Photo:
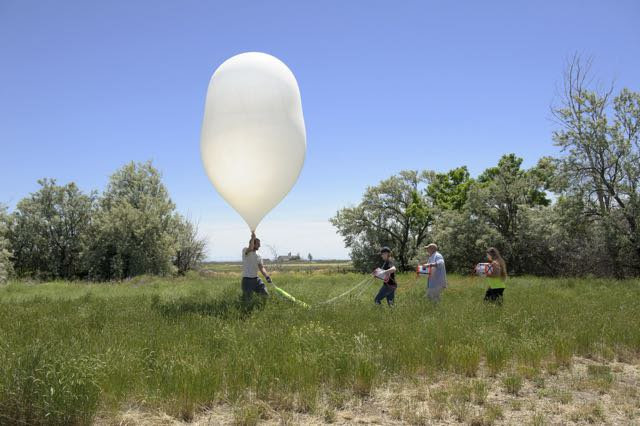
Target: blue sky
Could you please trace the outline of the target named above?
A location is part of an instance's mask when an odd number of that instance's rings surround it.
[[[53,176],[61,183],[75,181],[83,190],[103,189],[111,172],[126,162],[152,160],[159,169],[180,211],[199,221],[202,232],[209,237],[211,259],[236,259],[248,234],[241,218],[213,191],[199,159],[199,138],[205,95],[211,74],[226,58],[245,51],[265,51],[283,60],[295,74],[300,87],[307,129],[307,157],[300,179],[288,197],[267,216],[259,228],[262,239],[282,253],[291,250],[326,258],[348,256],[340,239],[326,220],[341,206],[357,203],[365,188],[404,168],[445,170],[467,164],[474,175],[494,164],[502,153],[515,152],[530,166],[541,156],[558,153],[550,138],[554,126],[549,113],[567,59],[575,52],[594,58],[593,74],[605,83],[615,78],[616,86],[640,90],[640,1],[455,2],[451,1],[174,1],[54,1],[0,0],[0,201],[11,206],[37,188],[36,179]]]

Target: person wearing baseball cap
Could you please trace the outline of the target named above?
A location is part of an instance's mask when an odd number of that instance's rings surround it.
[[[447,284],[445,261],[442,255],[438,251],[438,247],[434,242],[424,247],[429,255],[428,261],[425,265],[429,270],[427,277],[427,285],[426,294],[429,299],[434,302],[439,302],[441,293]]]
[[[380,249],[380,254],[384,263],[379,269],[377,273],[382,273],[383,284],[374,300],[376,304],[380,305],[383,299],[386,298],[388,306],[393,306],[395,297],[395,291],[397,288],[397,284],[395,278],[396,267],[395,266],[392,257],[392,252],[390,248],[385,246]]]

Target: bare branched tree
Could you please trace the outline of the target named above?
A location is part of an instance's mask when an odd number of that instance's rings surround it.
[[[569,63],[565,72],[561,102],[551,110],[560,127],[553,135],[554,140],[566,155],[561,162],[566,191],[584,200],[584,215],[591,218],[606,230],[607,251],[617,271],[623,266],[639,268],[635,262],[622,262],[619,255],[625,245],[630,245],[638,258],[640,258],[640,237],[639,233],[640,209],[640,149],[638,142],[640,131],[640,94],[623,89],[617,96],[613,96],[613,83],[606,89],[595,87],[590,76],[591,60],[584,61],[576,54]],[[621,241],[617,236],[623,236]]]
[[[282,263],[279,256],[278,251],[276,246],[270,245],[265,245],[264,247],[270,251],[271,255],[272,263],[270,267],[273,270],[281,270],[282,268]]]

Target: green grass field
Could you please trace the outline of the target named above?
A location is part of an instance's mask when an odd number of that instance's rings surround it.
[[[405,389],[448,380],[449,388],[434,388],[425,396],[399,398],[402,392],[395,390],[382,420],[416,424],[446,419],[465,422],[475,418],[482,424],[505,421],[505,410],[525,410],[515,402],[507,407],[487,402],[487,387],[498,386],[510,401],[518,401],[518,394],[530,388],[544,397],[569,402],[576,391],[537,385],[572,370],[575,356],[594,361],[585,373],[592,390],[607,392],[615,379],[610,366],[615,362],[637,367],[640,350],[640,281],[518,278],[510,280],[502,308],[482,303],[484,287],[480,279],[453,277],[440,305],[435,306],[423,299],[424,281],[401,274],[395,308],[375,307],[372,302],[380,281],[369,286],[361,295],[306,309],[276,297],[246,306],[239,302],[239,277],[230,271],[212,276],[191,275],[180,279],[141,277],[118,285],[56,282],[41,284],[15,282],[0,288],[0,424],[60,424],[117,423],[118,415],[132,409],[188,421],[220,409],[230,415],[223,418],[239,424],[252,424],[261,420],[284,423],[298,415],[321,422],[350,421],[337,415],[353,401],[373,401],[381,389]],[[312,305],[335,296],[364,279],[360,274],[282,272],[273,276],[279,286]],[[565,415],[568,421],[598,420],[599,405],[579,407]],[[625,418],[638,420],[640,404],[637,394],[630,394]],[[431,407],[420,418],[417,403]]]

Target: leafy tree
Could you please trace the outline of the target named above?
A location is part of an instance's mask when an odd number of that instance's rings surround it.
[[[188,271],[194,269],[204,260],[206,253],[206,240],[198,235],[198,229],[196,225],[187,219],[179,215],[175,215],[175,227],[174,229],[177,246],[173,261],[173,265],[176,267],[178,274],[183,275]]]
[[[7,237],[8,233],[8,217],[6,213],[6,207],[0,204],[0,284],[6,282],[13,272],[13,266],[11,260],[12,253],[11,253],[9,241]]]
[[[20,275],[28,275],[49,278],[62,278],[69,279],[84,276],[86,272],[82,264],[87,242],[87,232],[90,225],[94,196],[83,194],[73,182],[60,187],[53,179],[38,180],[41,189],[20,201],[12,215],[9,237],[13,251],[15,271]]]
[[[522,170],[521,165],[523,160],[513,154],[503,155],[496,167],[489,168],[482,173],[470,190],[468,203],[471,213],[486,221],[488,225],[497,231],[500,236],[500,244],[496,243],[492,244],[501,248],[512,272],[524,272],[530,254],[526,246],[537,236],[523,231],[529,227],[527,209],[543,206],[548,206],[550,202],[544,191],[544,183],[540,178],[541,172],[535,167],[531,170]]]
[[[451,209],[438,211],[435,217],[432,230],[433,240],[437,242],[440,251],[445,255],[447,271],[465,274],[470,273],[474,265],[485,260],[484,255],[489,246],[503,246],[501,235],[482,218],[472,213],[468,206],[460,210]]]
[[[554,275],[560,272],[555,261],[554,245],[550,238],[554,224],[552,220],[552,206],[525,206],[520,210],[519,227],[518,232],[513,240],[507,242],[504,246],[511,262],[508,266],[511,272],[522,274],[545,275]]]
[[[363,272],[371,272],[377,266],[379,266],[380,257],[379,252],[381,246],[386,245],[391,246],[390,241],[384,242],[387,237],[383,234],[380,234],[378,229],[370,227],[365,229],[357,236],[351,239],[351,244],[344,243],[350,250],[350,256],[354,269]]]
[[[429,225],[432,221],[430,204],[425,194],[426,175],[415,171],[403,171],[398,174],[382,181],[379,185],[367,188],[360,204],[354,207],[343,208],[330,220],[344,239],[346,246],[351,249],[351,255],[355,268],[368,272],[379,260],[378,253],[381,245],[389,245],[392,249],[402,271],[410,268],[409,262],[416,256],[419,248],[425,241]]]
[[[552,208],[548,212],[546,220],[552,224],[545,234],[548,248],[552,254],[548,263],[553,267],[552,275],[578,276],[585,275],[608,275],[612,272],[607,262],[603,262],[604,258],[601,254],[603,247],[604,240],[600,234],[593,219],[582,215],[584,207],[582,197],[560,196]]]
[[[310,254],[309,252],[307,257],[310,262],[313,261],[313,257],[311,253]]]
[[[427,190],[427,194],[433,201],[434,206],[443,210],[461,210],[466,204],[470,187],[473,182],[466,166],[462,166],[451,170],[445,173],[428,173],[429,183]]]
[[[585,63],[575,56],[566,71],[561,103],[552,110],[561,128],[554,132],[554,141],[566,153],[561,162],[567,194],[583,199],[582,217],[593,217],[601,228],[607,243],[605,251],[620,277],[624,268],[640,271],[640,93],[624,89],[614,98],[612,88],[605,90],[591,88],[589,83],[590,62]]]
[[[550,205],[550,200],[546,199],[549,192],[560,193],[562,186],[561,180],[559,179],[558,168],[559,161],[552,157],[546,156],[539,159],[535,167],[529,169],[529,174],[539,183],[540,187],[536,188],[535,187],[536,197],[542,201],[537,204],[544,205]]]
[[[131,162],[117,171],[111,176],[107,189],[99,200],[92,230],[92,243],[90,249],[90,272],[92,277],[102,279],[120,279],[146,273],[155,274],[166,274],[175,270],[172,261],[178,249],[174,229],[178,225],[174,213],[174,205],[161,179],[161,175],[150,162],[138,164]]]

